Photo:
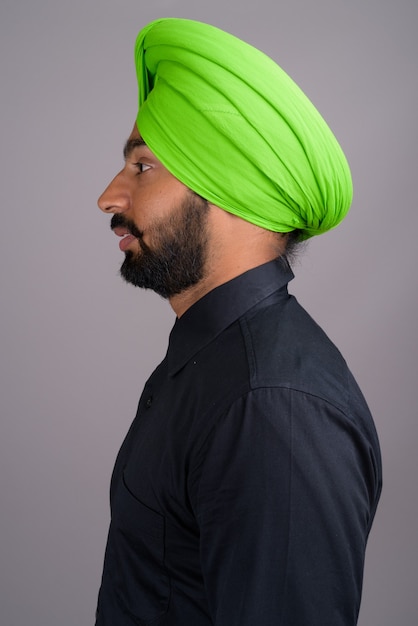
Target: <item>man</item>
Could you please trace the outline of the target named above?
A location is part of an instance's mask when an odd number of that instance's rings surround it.
[[[352,194],[350,171],[336,139],[308,99],[273,61],[245,43],[213,27],[188,20],[168,19],[154,21],[139,33],[135,51],[139,90],[139,113],[124,150],[125,165],[98,200],[101,210],[112,215],[111,225],[126,256],[120,272],[127,281],[166,297],[177,315],[166,356],[145,385],[134,421],[118,455],[111,483],[111,521],[97,612],[97,626],[159,625],[186,626],[346,626],[356,624],[360,602],[365,548],[380,493],[381,470],[378,440],[368,408],[340,353],[286,289],[292,273],[285,257],[293,243],[334,227],[347,214]]]

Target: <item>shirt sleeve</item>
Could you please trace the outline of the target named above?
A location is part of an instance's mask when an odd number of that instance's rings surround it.
[[[212,619],[215,626],[346,626],[356,624],[360,601],[365,546],[376,495],[375,466],[371,446],[354,421],[323,400],[297,391],[279,388],[263,388],[251,392],[237,400],[217,422],[207,441],[194,506],[200,530],[201,565]]]

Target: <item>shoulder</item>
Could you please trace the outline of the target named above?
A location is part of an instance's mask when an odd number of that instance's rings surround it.
[[[335,405],[342,410],[346,410],[351,387],[350,382],[351,375],[345,360],[338,349],[325,333],[292,295],[285,300],[274,302],[260,308],[241,318],[240,323],[246,349],[252,388],[277,387],[291,390],[316,397]]]

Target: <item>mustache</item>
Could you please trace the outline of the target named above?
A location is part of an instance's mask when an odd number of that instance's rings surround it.
[[[113,215],[111,219],[110,225],[111,231],[118,227],[122,227],[128,229],[129,233],[138,239],[142,239],[144,233],[138,229],[134,222],[122,214],[117,213]]]

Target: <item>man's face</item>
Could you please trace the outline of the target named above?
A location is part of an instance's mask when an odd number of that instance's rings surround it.
[[[97,202],[104,212],[112,213],[111,228],[121,239],[119,246],[125,253],[125,259],[121,267],[121,274],[126,281],[143,288],[151,289],[163,297],[169,298],[198,283],[204,276],[208,235],[207,220],[210,209],[207,202],[192,192],[169,172],[142,141],[135,127],[124,149],[125,166],[109,185]]]

